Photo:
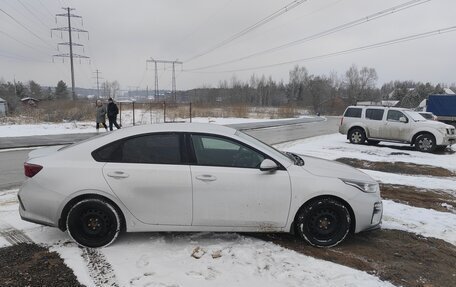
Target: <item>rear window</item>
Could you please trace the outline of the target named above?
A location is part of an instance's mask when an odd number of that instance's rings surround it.
[[[348,108],[345,113],[344,116],[345,117],[361,118],[362,109],[360,108]]]
[[[378,120],[378,121],[382,120],[384,112],[384,110],[382,109],[366,109],[366,119],[374,120]]]

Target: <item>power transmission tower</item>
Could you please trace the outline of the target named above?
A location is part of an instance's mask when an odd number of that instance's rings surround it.
[[[158,60],[151,58],[150,60],[146,60],[146,66],[148,62],[153,63],[154,63],[155,75],[155,99],[158,99],[158,73],[157,64],[159,63],[163,63],[164,65],[169,64],[173,65],[172,66],[172,93],[173,101],[176,102],[176,94],[177,96],[176,87],[176,83],[175,68],[176,64],[179,65],[183,65],[183,62],[175,60],[176,61],[164,60]]]
[[[99,80],[100,79],[104,79],[101,77],[99,77],[99,74],[101,74],[97,68],[95,72],[92,72],[97,75],[93,78],[96,78],[97,88],[97,97],[100,98]]]
[[[66,13],[56,14],[56,23],[57,21],[57,17],[67,17],[68,21],[68,26],[63,27],[59,27],[51,29],[51,38],[53,31],[60,31],[62,36],[62,31],[68,31],[68,38],[69,42],[58,43],[58,47],[61,45],[65,45],[69,46],[69,53],[65,53],[53,55],[53,61],[55,57],[70,58],[71,70],[72,94],[72,100],[76,100],[75,88],[74,69],[74,65],[73,60],[74,58],[85,59],[89,59],[90,57],[78,54],[73,53],[73,46],[83,47],[83,45],[78,43],[74,43],[72,39],[72,32],[83,33],[87,33],[89,31],[71,27],[71,18],[80,18],[82,23],[82,17],[78,15],[72,14],[71,12],[75,8],[65,7],[61,9],[65,9]],[[78,36],[79,39],[79,33]]]

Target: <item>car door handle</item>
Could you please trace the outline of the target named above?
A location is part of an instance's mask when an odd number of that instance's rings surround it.
[[[200,180],[204,182],[216,181],[214,180],[218,179],[214,176],[206,174],[202,175],[196,176],[196,179]]]
[[[113,171],[115,172],[111,172],[107,173],[107,176],[118,179],[123,178],[128,178],[129,176],[128,174],[121,171]]]

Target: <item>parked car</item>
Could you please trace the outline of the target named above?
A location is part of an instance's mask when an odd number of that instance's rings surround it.
[[[313,246],[333,246],[344,240],[350,232],[358,232],[379,227],[382,216],[382,204],[378,183],[367,175],[356,169],[336,162],[290,153],[283,153],[246,134],[231,128],[212,124],[182,124],[160,124],[127,128],[108,133],[73,145],[43,148],[32,151],[24,165],[26,179],[18,193],[21,217],[25,220],[65,230],[80,245],[90,247],[100,247],[108,245],[114,241],[121,231],[134,232],[157,231],[273,232],[294,232]]]
[[[354,144],[362,144],[366,142],[369,144],[377,144],[381,141],[386,141],[408,143],[415,146],[416,149],[423,152],[432,152],[436,149],[443,149],[452,144],[456,141],[455,127],[440,122],[427,120],[417,112],[408,109],[376,106],[349,106],[345,111],[340,123],[339,132],[347,135],[347,139]]]
[[[436,120],[434,121],[438,120],[438,117],[433,114],[434,113],[428,112],[418,112],[422,117],[428,120]]]

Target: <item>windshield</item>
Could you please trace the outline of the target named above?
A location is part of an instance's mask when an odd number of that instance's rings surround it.
[[[294,159],[291,158],[286,155],[280,151],[265,143],[253,137],[238,130],[235,134],[236,135],[251,143],[255,146],[258,146],[265,150],[269,153],[275,157],[281,159],[279,160],[288,161],[289,163],[290,160],[294,162]]]
[[[402,111],[405,113],[409,116],[415,121],[426,121],[426,119],[421,115],[417,112],[411,111]]]

